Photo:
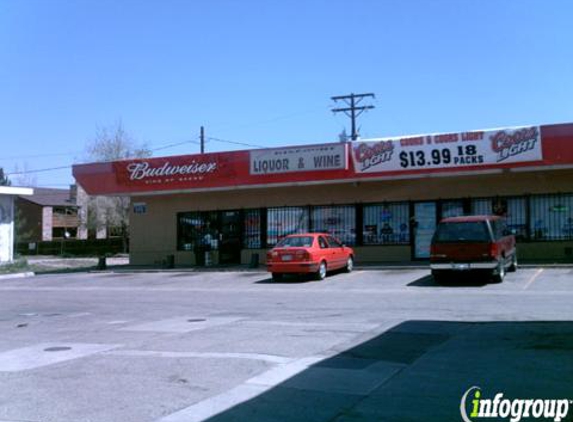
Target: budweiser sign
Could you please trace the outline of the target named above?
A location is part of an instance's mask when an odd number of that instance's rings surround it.
[[[217,162],[213,161],[209,162],[199,162],[195,160],[191,160],[191,162],[184,164],[174,165],[169,162],[153,167],[148,161],[134,162],[127,165],[126,169],[129,175],[129,179],[133,181],[157,177],[181,176],[188,175],[203,175],[213,173],[217,168]]]

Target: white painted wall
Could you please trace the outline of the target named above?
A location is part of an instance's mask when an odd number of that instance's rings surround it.
[[[11,262],[13,258],[14,226],[14,203],[15,197],[19,195],[28,196],[33,194],[33,189],[29,188],[5,186],[0,186],[0,264]]]
[[[12,262],[13,258],[13,247],[14,225],[13,217],[14,217],[14,196],[8,196],[0,195],[0,263]]]

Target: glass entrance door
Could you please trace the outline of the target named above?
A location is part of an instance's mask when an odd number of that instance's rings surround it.
[[[222,264],[240,264],[241,258],[241,211],[222,211],[220,216],[221,220],[220,229],[221,238],[219,248],[219,262]]]
[[[418,202],[414,204],[413,245],[413,255],[414,259],[429,259],[430,255],[430,250],[431,240],[437,225],[437,207],[435,202]]]

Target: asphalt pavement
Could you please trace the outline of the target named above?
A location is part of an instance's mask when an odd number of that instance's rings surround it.
[[[461,279],[448,286],[437,286],[426,269],[359,270],[349,274],[334,274],[321,282],[293,279],[275,284],[264,271],[201,271],[140,273],[125,272],[53,274],[21,279],[0,280],[0,422],[138,422],[247,421],[251,422],[450,421],[462,420],[461,406],[471,412],[471,402],[478,388],[483,399],[492,399],[501,392],[506,399],[573,399],[573,268],[540,268],[530,267],[508,275],[501,285]],[[570,410],[562,420],[573,420],[573,403]]]

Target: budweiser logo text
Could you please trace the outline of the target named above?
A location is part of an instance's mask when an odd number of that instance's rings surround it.
[[[217,162],[198,162],[193,159],[190,163],[181,165],[173,165],[168,162],[156,167],[152,167],[148,162],[138,162],[130,163],[127,167],[130,180],[141,180],[152,177],[186,175],[201,175],[214,172],[217,168]]]
[[[360,170],[364,171],[365,170],[378,164],[390,161],[394,151],[394,144],[390,141],[381,141],[372,145],[368,145],[364,143],[360,144],[359,147],[354,150],[355,158],[360,164]]]
[[[518,130],[512,133],[508,133],[505,131],[499,131],[490,137],[492,150],[498,154],[497,162],[501,162],[513,156],[521,154],[534,149],[539,137],[537,126]]]

